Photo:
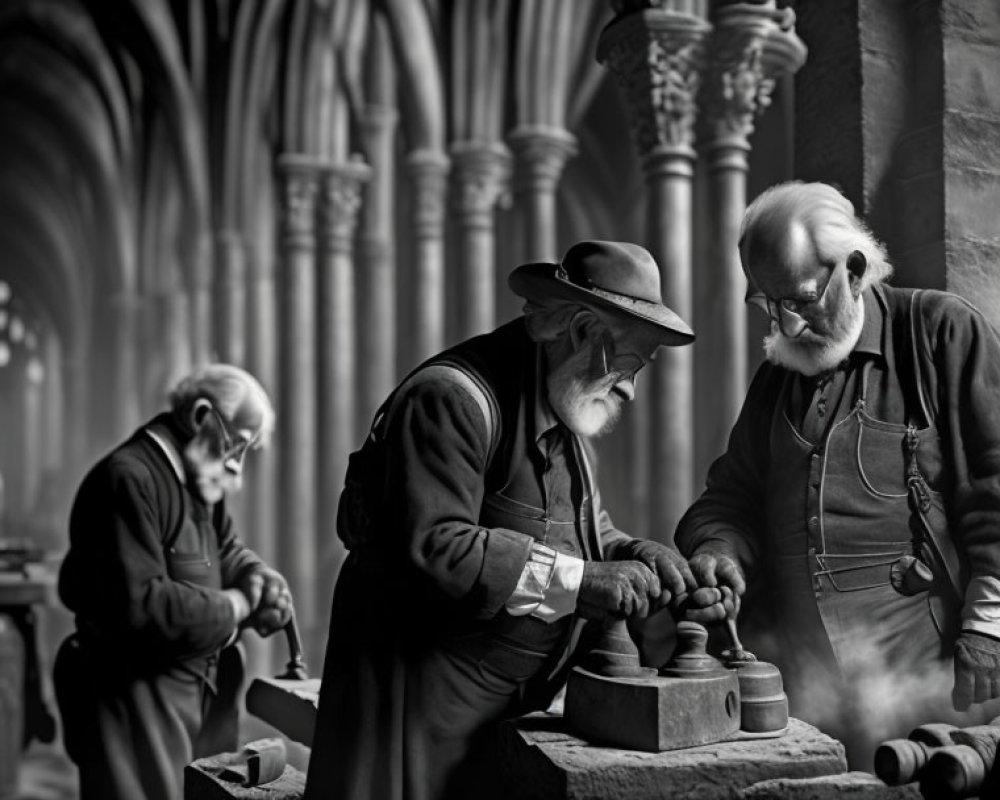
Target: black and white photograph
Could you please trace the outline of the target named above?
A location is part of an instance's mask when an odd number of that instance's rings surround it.
[[[983,0],[1,0],[0,30],[0,800],[998,800],[1000,784],[1000,3]]]

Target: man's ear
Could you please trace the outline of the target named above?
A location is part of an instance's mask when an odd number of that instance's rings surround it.
[[[594,313],[586,309],[581,309],[572,316],[568,327],[568,331],[573,352],[578,351],[585,343],[596,335],[600,322]]]
[[[202,426],[212,407],[210,401],[205,398],[198,398],[191,406],[188,415],[188,421],[193,431],[197,432]]]
[[[868,269],[868,264],[865,256],[860,250],[855,250],[848,255],[846,264],[849,276],[850,283],[855,296],[860,293],[857,290],[863,277]]]

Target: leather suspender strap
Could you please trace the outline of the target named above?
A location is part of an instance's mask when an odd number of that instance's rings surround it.
[[[904,442],[904,448],[907,456],[906,479],[910,507],[919,524],[916,541],[925,544],[930,556],[940,565],[957,602],[961,604],[964,597],[964,586],[961,576],[960,558],[951,536],[937,536],[927,516],[930,505],[930,490],[920,470],[916,455],[919,442],[916,427],[910,422]],[[923,342],[926,337],[920,306],[922,291],[915,290],[910,299],[908,332],[910,337],[910,354],[912,362],[912,371],[925,423],[936,427],[937,407],[927,389],[921,355]]]
[[[382,423],[387,426],[398,407],[400,401],[410,389],[426,381],[444,381],[460,388],[473,398],[482,413],[488,441],[486,464],[488,470],[499,442],[499,414],[495,398],[482,382],[462,366],[454,362],[440,361],[421,367],[407,377],[394,393],[383,420],[378,418],[376,424]]]

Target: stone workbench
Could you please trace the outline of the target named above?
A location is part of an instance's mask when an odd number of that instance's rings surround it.
[[[505,797],[509,800],[598,800],[627,797],[631,800],[732,800],[741,799],[824,800],[828,798],[921,798],[915,785],[892,789],[868,773],[848,772],[843,745],[798,719],[791,719],[783,736],[765,738],[737,733],[730,741],[664,752],[642,752],[592,745],[566,732],[560,715],[534,714],[503,724],[498,760]]]
[[[921,800],[916,784],[892,788],[868,773],[848,772],[843,745],[806,723],[793,718],[782,737],[756,738],[738,733],[732,741],[659,753],[640,752],[592,745],[566,732],[560,715],[538,713],[503,723],[497,759],[506,800],[707,800],[886,800]],[[247,709],[295,741],[311,744],[320,680],[292,681],[266,678],[254,680],[247,698]]]

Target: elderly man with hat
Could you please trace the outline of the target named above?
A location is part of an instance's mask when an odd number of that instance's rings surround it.
[[[406,798],[416,800],[481,796],[489,781],[478,773],[477,748],[498,718],[545,707],[559,689],[585,620],[644,617],[695,584],[685,562],[673,548],[622,534],[601,507],[586,440],[609,431],[633,395],[637,375],[661,346],[687,345],[694,337],[689,327],[661,302],[658,267],[646,249],[627,243],[590,241],[571,246],[560,264],[538,263],[518,267],[508,279],[512,290],[526,299],[524,316],[429,359],[402,382],[382,407],[366,445],[353,455],[338,519],[338,532],[351,549],[336,586],[306,794],[310,800]]]
[[[711,467],[705,491],[680,522],[676,540],[701,585],[727,584],[741,595],[748,575],[759,579],[769,630],[782,646],[775,653],[788,683],[792,712],[844,738],[853,762],[870,769],[873,744],[929,721],[973,722],[997,714],[995,704],[957,717],[954,712],[1000,695],[1000,342],[985,318],[965,300],[947,292],[893,288],[885,283],[892,271],[884,248],[855,214],[852,203],[829,184],[792,182],[769,188],[748,206],[738,247],[748,282],[747,301],[768,313],[771,325],[764,343],[766,359],[753,380],[725,452]]]

